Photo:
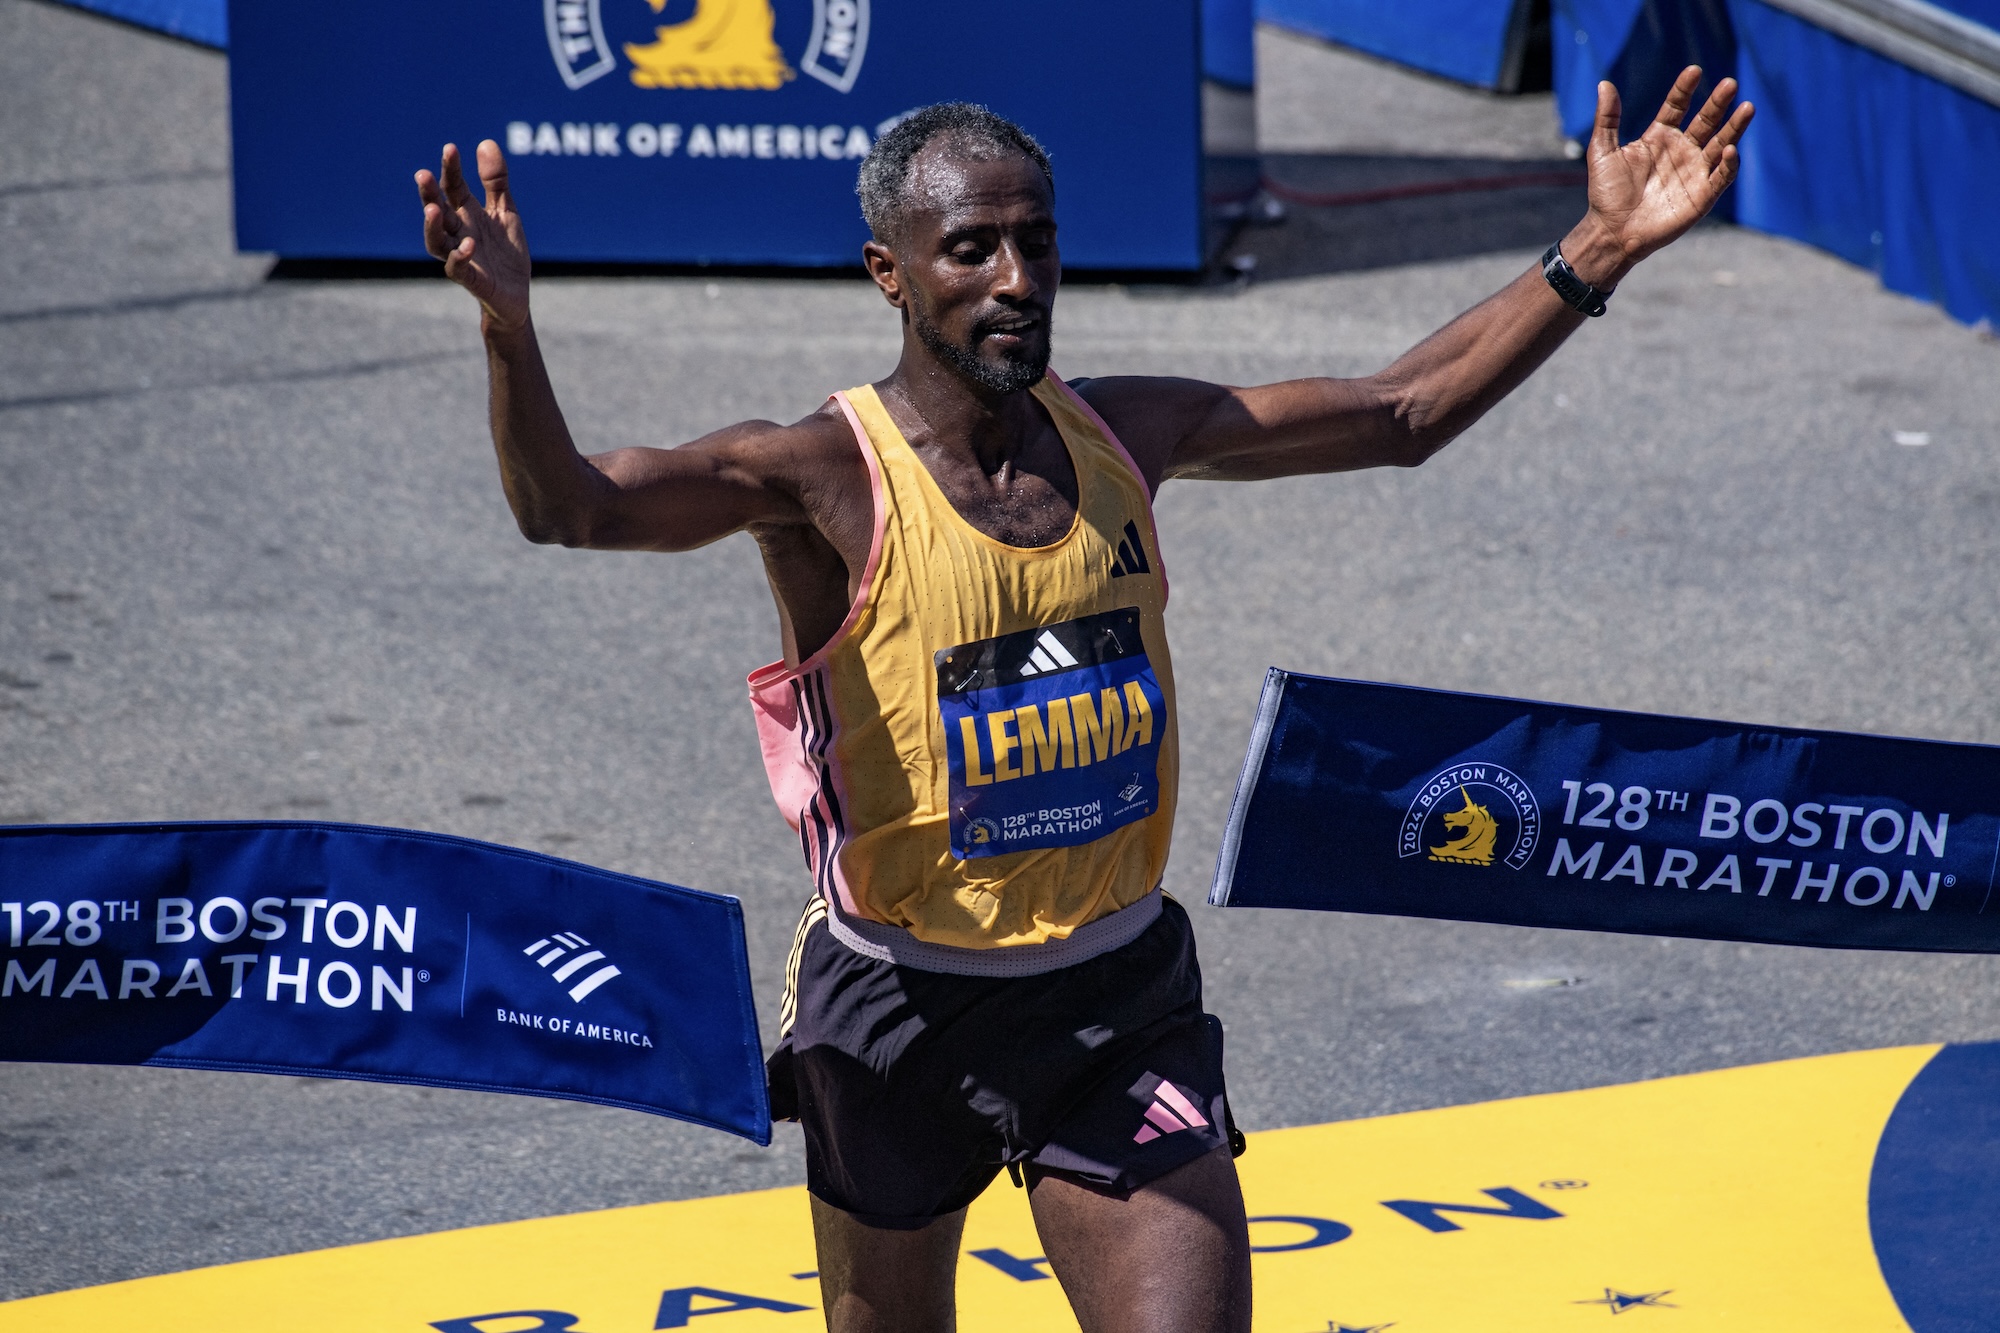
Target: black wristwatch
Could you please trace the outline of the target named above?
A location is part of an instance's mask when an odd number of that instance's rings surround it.
[[[1550,246],[1541,260],[1543,275],[1557,295],[1572,308],[1589,317],[1599,317],[1605,313],[1611,293],[1599,290],[1580,278],[1560,252],[1560,241]]]

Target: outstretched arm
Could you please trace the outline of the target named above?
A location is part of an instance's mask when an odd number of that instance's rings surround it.
[[[1253,388],[1232,388],[1187,381],[1097,379],[1084,392],[1126,440],[1152,485],[1172,476],[1238,480],[1420,463],[1455,438],[1530,375],[1585,319],[1554,293],[1537,266],[1372,377],[1354,380],[1306,379]],[[1619,99],[1610,83],[1600,84],[1597,118],[1588,152],[1589,211],[1562,242],[1562,253],[1584,282],[1610,292],[1640,260],[1679,237],[1707,213],[1737,174],[1739,141],[1754,111],[1747,102],[1731,111],[1736,82],[1725,78],[1685,130],[1681,129],[1701,72],[1692,66],[1683,73],[1641,138],[1618,145]]]
[[[524,535],[533,541],[608,548],[675,550],[699,546],[754,524],[804,522],[804,511],[792,490],[768,474],[774,451],[761,447],[786,430],[768,422],[743,423],[677,449],[634,448],[585,458],[572,441],[540,352],[529,312],[530,259],[521,220],[510,195],[504,156],[490,139],[476,150],[485,203],[473,200],[455,145],[444,146],[439,176],[420,170],[416,179],[423,205],[426,248],[445,263],[446,275],[479,299],[488,358],[490,426],[506,495]]]

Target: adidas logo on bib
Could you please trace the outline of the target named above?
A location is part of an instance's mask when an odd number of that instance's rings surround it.
[[[1044,630],[1038,638],[1028,661],[1021,666],[1019,674],[1023,678],[1078,665],[1077,659],[1061,644],[1051,632]]]

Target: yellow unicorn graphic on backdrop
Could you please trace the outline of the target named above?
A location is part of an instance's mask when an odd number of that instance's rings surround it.
[[[1474,803],[1465,788],[1460,789],[1466,803],[1462,809],[1443,813],[1446,828],[1464,830],[1455,840],[1430,848],[1430,860],[1483,865],[1491,865],[1494,858],[1498,826],[1486,807]]]
[[[630,79],[641,88],[776,89],[796,76],[773,39],[775,17],[769,0],[698,0],[695,14],[684,22],[656,27],[656,41],[647,45],[625,44],[624,50],[634,64]],[[656,14],[664,10],[667,0],[647,0]]]

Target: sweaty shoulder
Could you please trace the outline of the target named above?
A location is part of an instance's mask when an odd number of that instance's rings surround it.
[[[853,433],[839,407],[831,399],[802,419],[788,425],[766,420],[748,420],[728,426],[681,446],[722,455],[781,484],[804,485],[820,472],[842,470],[846,465],[861,466]]]
[[[1229,393],[1224,386],[1187,378],[1140,376],[1112,376],[1068,381],[1071,387],[1104,421],[1118,437],[1138,465],[1150,489],[1156,492],[1169,471],[1176,450]]]
[[[812,413],[788,426],[769,422],[747,422],[717,434],[732,437],[724,447],[739,465],[759,472],[769,483],[790,493],[798,503],[808,524],[844,553],[857,545],[865,550],[872,534],[874,502],[872,482],[856,436],[838,405],[830,399]]]
[[[675,452],[686,451],[712,459],[711,466],[809,505],[813,497],[825,498],[857,483],[866,488],[867,476],[853,433],[837,406],[830,400],[812,413],[790,425],[764,420],[748,420],[728,426],[684,444]]]

